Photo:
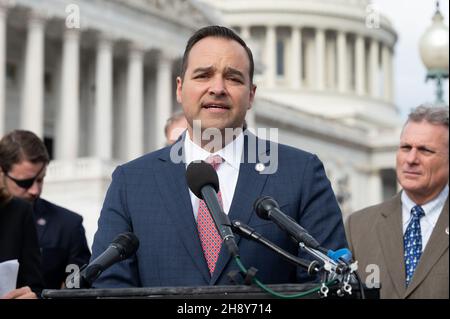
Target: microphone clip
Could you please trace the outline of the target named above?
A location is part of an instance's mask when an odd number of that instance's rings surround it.
[[[247,271],[245,275],[244,282],[244,284],[250,286],[253,282],[254,277],[255,279],[256,274],[258,271],[259,270],[254,267],[250,267]]]
[[[86,269],[88,266],[88,264],[84,264],[80,269],[78,274],[79,278],[80,288],[84,289],[88,289],[91,288],[92,284],[85,278]]]
[[[231,271],[226,275],[228,276],[231,283],[235,285],[241,285],[243,284],[248,286],[252,285],[254,278],[255,278],[258,271],[259,270],[254,267],[250,267],[244,274],[242,271]]]

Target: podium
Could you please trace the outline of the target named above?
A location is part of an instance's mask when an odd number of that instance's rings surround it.
[[[270,299],[277,298],[262,290],[259,286],[232,285],[228,286],[208,286],[186,287],[160,287],[138,288],[87,289],[43,290],[42,295],[43,299],[114,299],[118,298],[125,299]],[[318,283],[306,283],[304,284],[289,284],[267,285],[267,287],[279,293],[290,295],[308,291],[318,286]],[[337,287],[331,286],[327,298],[338,299],[357,299],[361,298],[360,288],[356,285],[352,286],[352,294],[341,297],[337,295]],[[371,289],[365,288],[364,291],[366,299],[379,299],[379,289]],[[303,299],[317,299],[322,298],[317,291],[302,298]]]

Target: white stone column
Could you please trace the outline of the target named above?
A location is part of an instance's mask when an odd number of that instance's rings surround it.
[[[97,46],[96,69],[96,88],[95,131],[95,137],[96,141],[95,146],[95,154],[97,158],[108,160],[112,158],[112,134],[113,108],[112,99],[113,71],[113,65],[112,44],[111,39],[104,35],[100,35]]]
[[[165,52],[160,52],[157,64],[156,85],[156,102],[154,116],[156,148],[164,147],[166,140],[164,128],[167,120],[171,115],[172,111],[172,104],[174,91],[172,88],[172,65],[173,59],[172,55]]]
[[[241,30],[240,34],[241,38],[245,41],[247,41],[251,38],[250,31],[250,27],[246,25],[242,25],[244,26],[241,26]]]
[[[248,110],[246,114],[246,118],[247,127],[252,128],[256,127],[255,126],[255,109],[253,108],[249,110]],[[247,43],[247,45],[250,45],[251,37],[250,26],[246,25],[242,25],[244,26],[241,26],[241,36]],[[255,52],[252,53],[255,54]],[[255,60],[255,55],[254,58]]]
[[[291,53],[291,64],[292,62],[290,73],[291,71],[292,81],[291,85],[293,89],[301,89],[302,62],[302,58],[301,43],[302,43],[301,36],[301,31],[300,27],[296,26],[292,26],[291,41],[292,52]]]
[[[304,43],[305,47],[304,54],[304,62],[303,66],[305,70],[305,77],[304,81],[303,86],[308,88],[309,89],[314,89],[315,85],[315,74],[316,70],[315,61],[315,39],[312,37],[308,37]]]
[[[365,89],[365,46],[364,37],[361,35],[357,35],[355,42],[355,73],[356,91],[357,95],[364,95],[366,90]]]
[[[390,48],[385,44],[383,44],[382,49],[382,58],[383,80],[383,97],[385,101],[391,102],[393,101],[392,92],[392,65]]]
[[[265,54],[266,62],[265,60],[266,68],[265,72],[266,82],[266,86],[269,88],[274,88],[276,79],[276,30],[275,26],[270,25],[266,27],[266,35]]]
[[[43,139],[43,133],[44,124],[43,120],[44,110],[44,34],[44,17],[36,13],[32,13],[27,16],[28,21],[25,51],[24,58],[24,75],[22,87],[22,97],[20,121],[20,125],[22,129],[30,130]]]
[[[369,75],[370,83],[369,88],[370,86],[370,93],[371,97],[376,98],[378,98],[379,94],[379,84],[378,80],[379,66],[379,44],[377,39],[373,38],[374,39],[371,39],[369,55],[370,65],[370,70]]]
[[[336,43],[334,39],[329,39],[329,41],[327,41],[326,50],[326,88],[328,89],[335,90],[337,86],[336,83],[336,51],[337,51],[336,47]]]
[[[394,74],[393,55],[393,48],[390,48],[388,51],[389,69],[388,76],[390,85],[389,88],[389,100],[391,103],[395,103],[394,98],[395,100],[394,91],[395,93],[394,84],[395,86],[394,79]]]
[[[241,30],[240,35],[242,39],[246,42],[249,47],[250,45],[251,37],[250,26],[246,25],[241,25],[240,28]],[[247,124],[247,127],[254,128],[255,126],[255,112],[253,107],[252,109],[251,109],[247,111],[245,119]],[[253,58],[255,59],[255,53],[252,49],[254,57]]]
[[[132,44],[129,49],[127,79],[126,110],[126,121],[127,139],[126,137],[127,158],[132,159],[143,155],[143,93],[143,49]]]
[[[57,120],[60,124],[56,137],[56,158],[62,160],[74,160],[78,157],[79,145],[79,97],[79,75],[80,37],[80,32],[76,29],[65,29],[63,36],[62,61],[61,73],[61,102]]]
[[[247,111],[245,119],[247,124],[247,127],[252,128],[256,127],[255,126],[255,111],[254,106],[253,108]],[[250,45],[249,42],[251,38],[250,26],[246,25],[242,25],[241,28],[241,36],[243,40],[247,42],[247,45]],[[252,53],[255,54],[255,52]],[[254,58],[255,60],[255,55]]]
[[[117,63],[116,67],[117,71],[114,72],[116,76],[113,94],[113,108],[114,112],[113,121],[113,158],[124,161],[128,160],[127,149],[127,83],[128,63]]]
[[[3,1],[0,1],[0,136],[3,136],[5,132],[5,115],[6,111],[5,104],[6,99],[5,90],[6,80],[5,82],[6,76],[6,26],[7,8]]]
[[[368,188],[366,193],[368,196],[367,201],[368,199],[368,201],[367,205],[372,205],[377,204],[383,201],[382,178],[381,180],[380,172],[378,170],[370,172],[369,179],[368,184],[369,182]]]
[[[339,92],[343,93],[347,91],[348,89],[347,65],[347,51],[346,34],[342,31],[338,31],[337,36],[337,57],[338,63],[337,67],[338,77],[338,88]]]
[[[325,60],[325,30],[321,29],[316,29],[315,40],[315,53],[316,64],[315,81],[316,83],[315,88],[318,90],[323,90],[324,88],[325,72],[325,68],[324,64]]]

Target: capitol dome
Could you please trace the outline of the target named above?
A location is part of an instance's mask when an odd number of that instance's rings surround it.
[[[292,107],[363,127],[394,127],[398,125],[397,114],[394,104],[392,58],[397,35],[391,24],[368,0],[324,0],[320,1],[304,0],[202,0],[220,11],[226,24],[232,26],[250,45],[254,53],[257,66],[256,82],[259,86],[258,95],[269,100],[275,100]]]
[[[391,197],[397,190],[395,171],[395,154],[401,125],[397,109],[394,104],[393,57],[397,34],[389,20],[370,1],[364,0],[199,0],[220,12],[226,25],[233,27],[249,45],[254,54],[256,67],[255,80],[258,87],[254,105],[247,121],[256,127],[277,128],[279,141],[317,154],[322,159],[344,214]]]

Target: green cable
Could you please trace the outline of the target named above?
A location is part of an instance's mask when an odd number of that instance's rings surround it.
[[[301,298],[314,293],[320,291],[321,287],[321,286],[316,287],[304,292],[296,294],[291,295],[287,295],[279,293],[273,290],[266,286],[262,283],[256,278],[253,278],[252,281],[258,286],[265,291],[274,296],[283,299],[292,299]],[[239,257],[235,257],[235,260],[242,273],[247,274],[247,270],[243,264],[242,263]],[[327,286],[327,287],[335,283],[335,280],[332,280],[324,284]]]

